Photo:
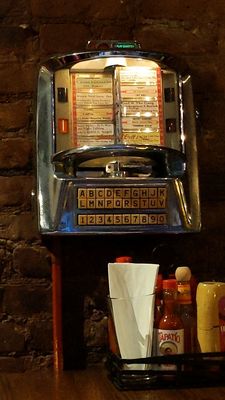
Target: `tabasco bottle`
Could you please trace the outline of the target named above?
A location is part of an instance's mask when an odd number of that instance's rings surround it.
[[[160,320],[158,325],[157,346],[157,354],[160,356],[165,356],[178,354],[182,354],[184,351],[184,328],[183,323],[177,312],[177,284],[176,279],[169,279],[167,280],[163,280],[163,314]],[[176,369],[176,365],[172,364],[164,364],[163,362],[162,369],[172,370]]]

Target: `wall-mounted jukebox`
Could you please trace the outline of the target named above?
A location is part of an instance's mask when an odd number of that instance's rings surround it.
[[[120,233],[140,232],[167,233],[193,232],[200,230],[200,215],[195,127],[195,114],[192,95],[191,78],[186,72],[180,71],[174,59],[167,55],[142,51],[136,42],[89,42],[87,51],[52,58],[41,66],[38,83],[37,110],[37,188],[39,227],[42,234],[57,234]]]

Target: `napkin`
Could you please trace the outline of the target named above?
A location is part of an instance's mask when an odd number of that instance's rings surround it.
[[[109,292],[116,334],[120,352],[122,358],[129,359],[149,357],[151,355],[152,345],[153,326],[154,316],[154,303],[155,297],[154,295],[159,266],[158,264],[119,263],[108,263]],[[126,368],[133,369],[146,369],[146,365],[140,364],[127,364]]]

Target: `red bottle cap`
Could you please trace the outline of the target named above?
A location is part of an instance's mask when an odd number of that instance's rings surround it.
[[[176,279],[166,279],[168,280],[163,280],[163,289],[177,289],[177,283]]]
[[[121,257],[117,257],[115,260],[116,263],[127,263],[132,262],[132,257],[128,256],[119,256]]]

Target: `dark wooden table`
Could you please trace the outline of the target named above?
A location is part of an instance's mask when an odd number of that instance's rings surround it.
[[[140,391],[120,391],[114,387],[107,377],[107,371],[103,368],[97,366],[86,370],[74,371],[65,371],[57,375],[53,370],[29,371],[22,373],[0,373],[0,400],[175,400],[225,400],[225,382],[223,387],[191,388],[179,389],[175,388],[167,389],[155,389]]]

